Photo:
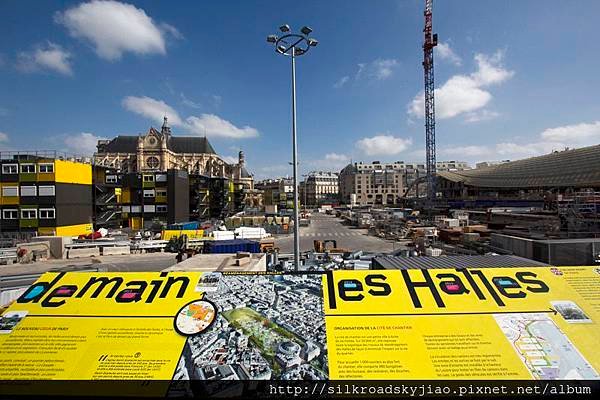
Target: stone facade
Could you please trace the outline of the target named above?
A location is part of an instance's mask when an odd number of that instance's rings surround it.
[[[187,171],[191,175],[202,175],[210,177],[220,177],[227,178],[249,190],[253,190],[253,178],[245,168],[244,154],[240,151],[238,164],[230,164],[224,161],[215,151],[206,137],[187,137],[173,136],[166,117],[160,131],[152,127],[145,135],[133,136],[118,136],[110,140],[98,140],[97,151],[94,155],[94,160],[96,165],[115,168],[122,173],[164,171],[172,169]]]

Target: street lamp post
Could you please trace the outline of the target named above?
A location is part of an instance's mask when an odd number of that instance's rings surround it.
[[[301,33],[291,33],[289,25],[285,24],[278,28],[284,34],[280,37],[271,34],[267,38],[267,42],[274,44],[276,52],[283,55],[291,57],[292,103],[292,141],[293,163],[293,174],[294,198],[293,202],[294,234],[294,267],[297,272],[300,265],[299,223],[298,206],[299,201],[298,194],[298,171],[297,148],[296,117],[296,90],[295,67],[295,61],[296,57],[307,53],[310,48],[318,44],[317,39],[307,37],[313,30],[305,25],[301,30]]]

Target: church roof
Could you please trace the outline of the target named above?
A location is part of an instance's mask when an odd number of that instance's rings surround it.
[[[250,178],[252,177],[250,173],[249,173],[245,167],[242,167],[241,172],[241,177],[244,178]]]
[[[216,154],[214,149],[206,137],[185,137],[169,136],[167,146],[168,149],[176,153],[193,153]],[[98,150],[101,153],[137,153],[137,148],[138,136],[125,136],[119,135],[111,140],[107,143],[100,146]]]
[[[176,153],[198,153],[217,154],[206,137],[179,137],[171,136],[168,143],[167,147],[172,151]]]
[[[102,150],[99,149],[100,152],[105,153],[136,153],[137,149],[138,136],[117,136],[104,145]]]

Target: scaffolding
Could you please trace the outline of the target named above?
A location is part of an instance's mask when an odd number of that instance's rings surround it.
[[[594,237],[600,236],[600,192],[591,190],[587,191],[580,191],[575,193],[559,195],[557,198],[557,205],[558,213],[561,224],[561,229],[580,234],[593,234]]]

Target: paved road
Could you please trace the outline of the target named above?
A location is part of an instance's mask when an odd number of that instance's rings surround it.
[[[337,241],[337,246],[341,248],[347,248],[353,251],[360,250],[374,252],[390,252],[401,247],[398,243],[385,240],[369,235],[366,229],[360,229],[342,224],[341,219],[323,214],[314,213],[311,219],[311,223],[309,227],[300,227],[300,247],[301,251],[308,251],[314,249],[313,241],[332,239]],[[280,248],[281,253],[289,253],[293,251],[293,235],[275,236],[275,246]]]
[[[104,256],[92,258],[88,258],[57,260],[50,260],[27,264],[22,264],[0,265],[0,289],[8,287],[16,287],[31,284],[37,279],[36,276],[55,268],[70,270],[97,268],[102,271],[115,272],[156,271],[160,271],[176,263],[175,255],[171,253],[149,253],[147,254],[141,254],[114,256]],[[17,280],[13,278],[18,275],[27,275]],[[8,280],[11,276],[13,279]]]

